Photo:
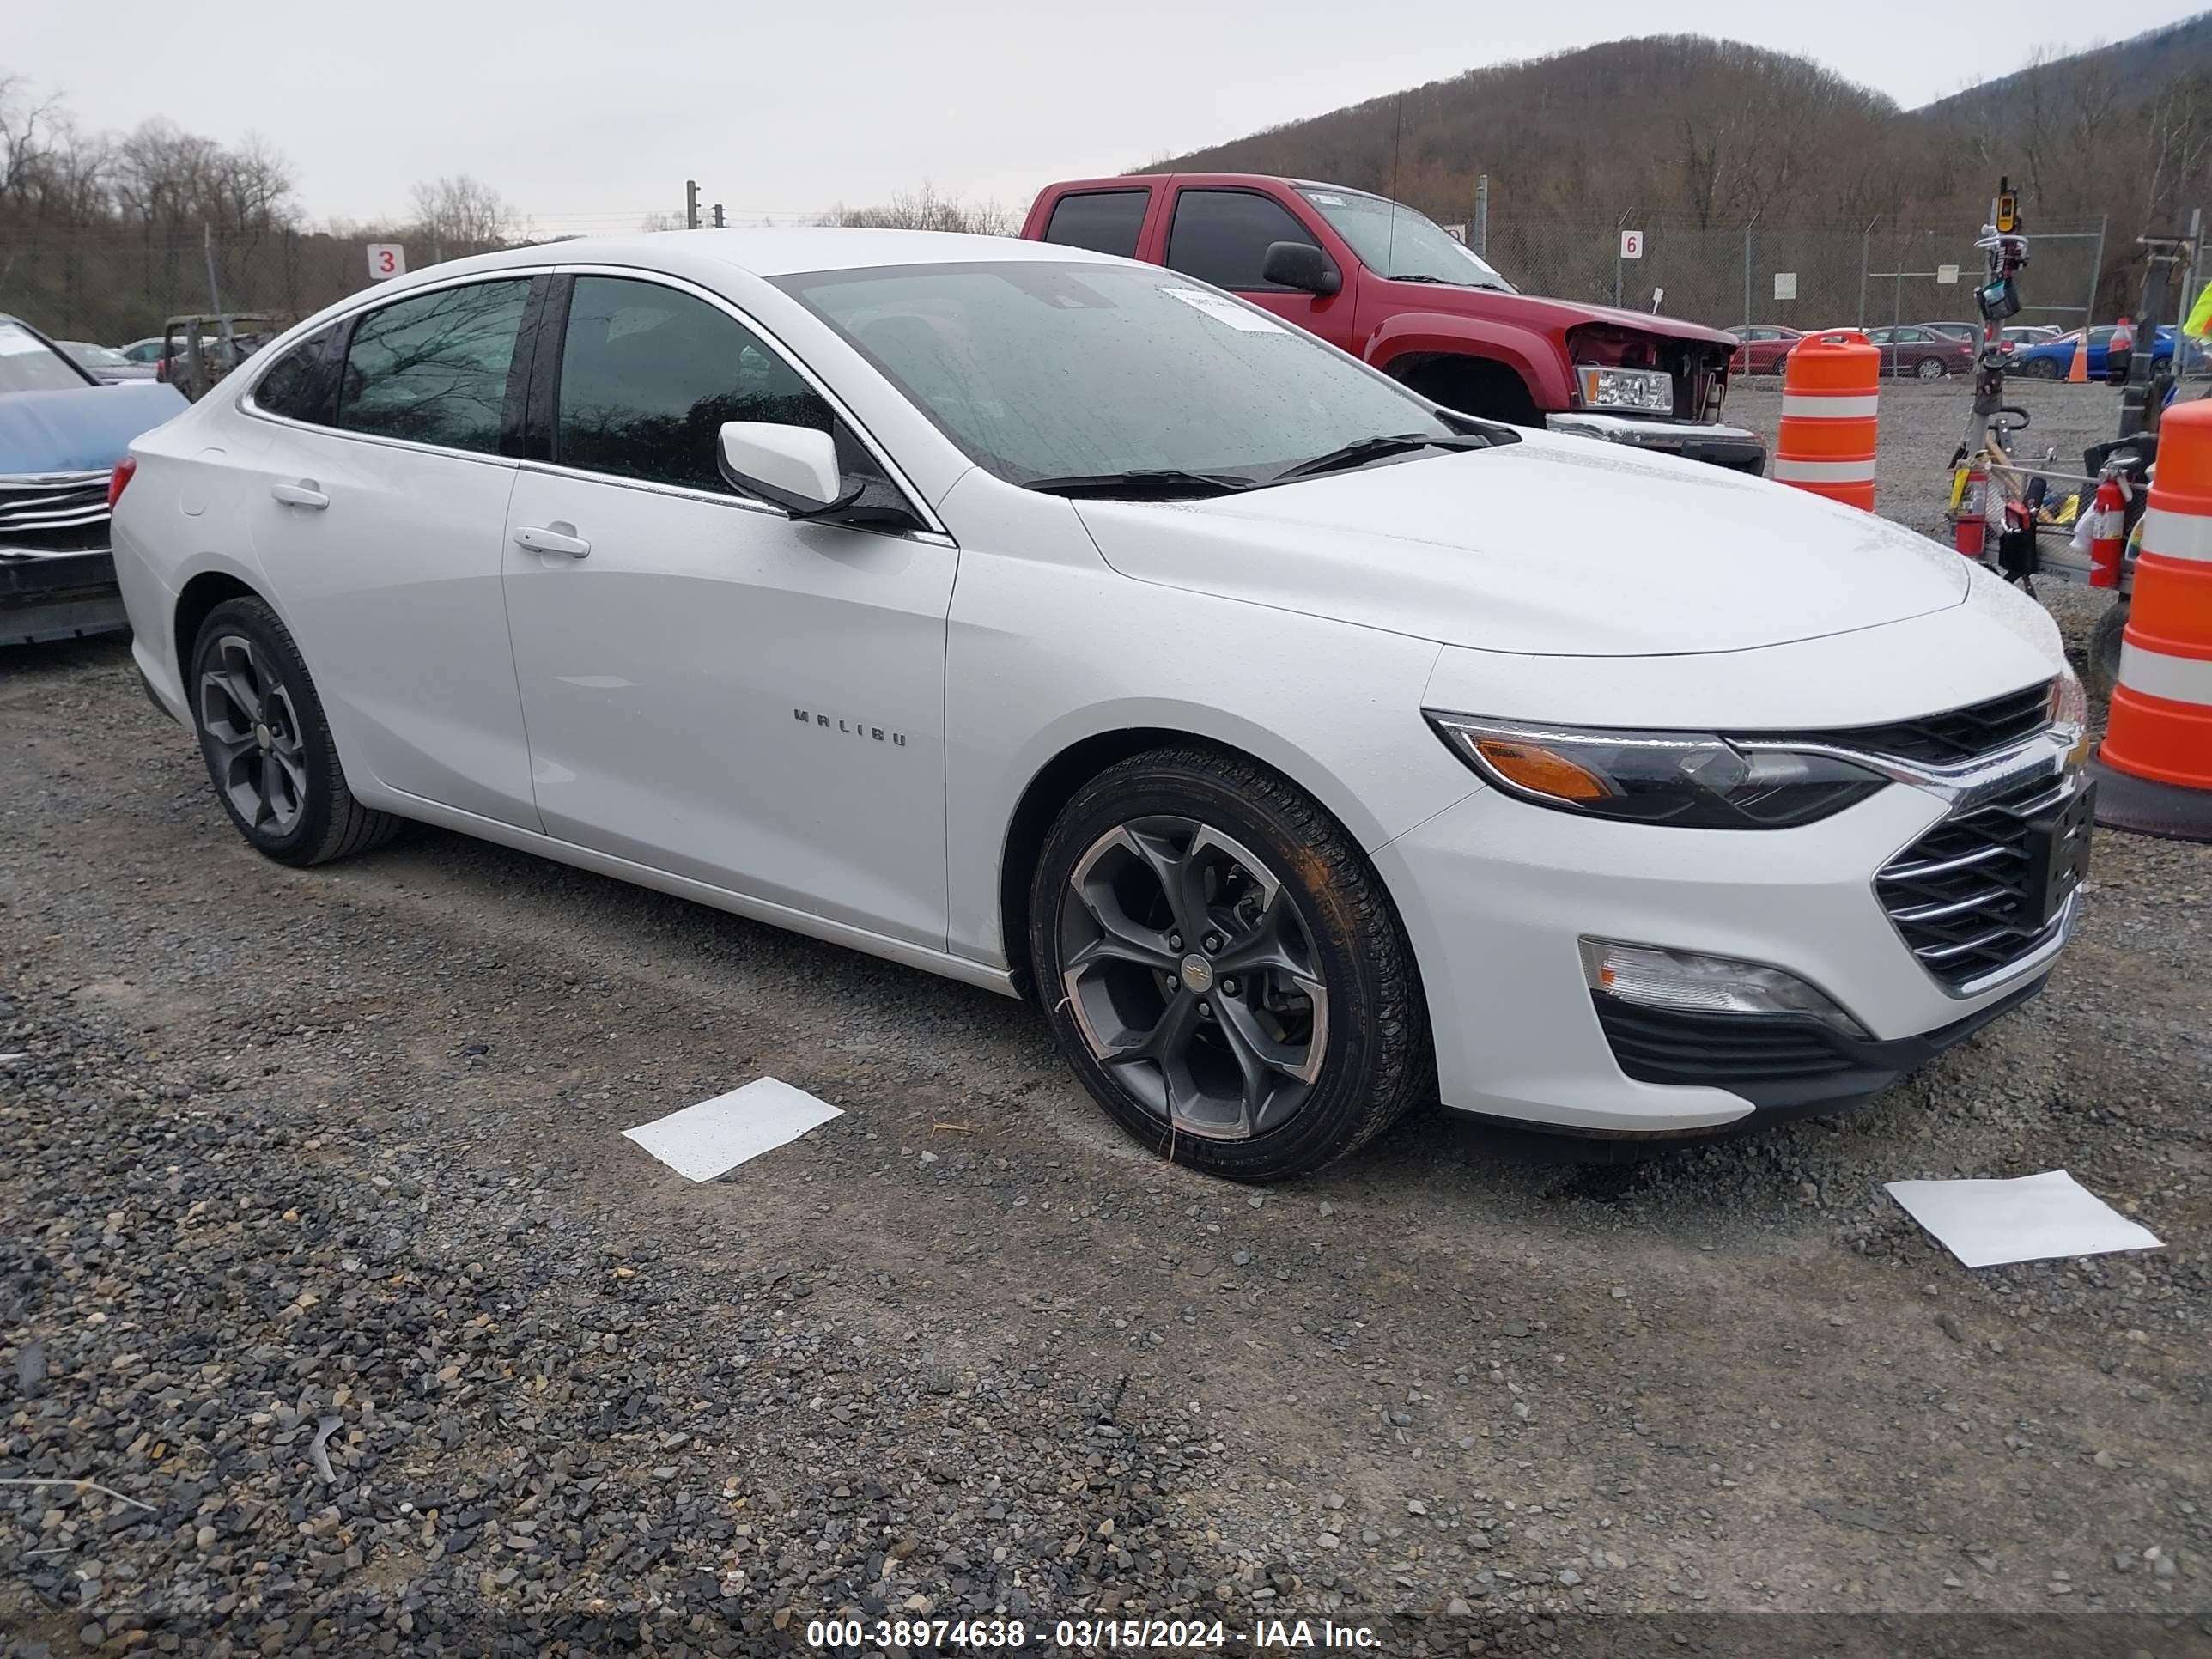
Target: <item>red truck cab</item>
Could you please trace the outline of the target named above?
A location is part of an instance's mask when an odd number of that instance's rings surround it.
[[[1039,194],[1024,222],[1023,237],[1140,259],[1226,289],[1360,357],[1439,404],[1474,416],[1632,444],[1758,474],[1765,470],[1765,444],[1756,433],[1719,422],[1735,338],[1726,332],[1665,317],[1523,294],[1425,216],[1368,191],[1261,174],[1136,174],[1053,184]]]

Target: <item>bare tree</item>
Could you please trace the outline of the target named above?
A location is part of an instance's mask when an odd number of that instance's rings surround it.
[[[518,228],[518,216],[514,208],[489,185],[466,173],[416,183],[411,192],[416,222],[447,253],[486,250],[504,245]]]
[[[1015,234],[1019,229],[1019,216],[994,201],[971,203],[938,193],[933,185],[926,181],[918,191],[902,192],[887,204],[856,209],[845,208],[842,204],[817,220],[820,224],[882,228],[924,229],[1006,236]]]

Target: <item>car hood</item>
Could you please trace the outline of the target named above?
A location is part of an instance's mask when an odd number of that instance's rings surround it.
[[[1741,344],[1734,336],[1711,327],[1670,316],[1563,300],[1546,295],[1427,283],[1413,283],[1376,279],[1388,284],[1389,303],[1406,309],[1476,316],[1495,321],[1508,321],[1540,331],[1597,323],[1608,324],[1634,333],[1707,343],[1731,352]]]
[[[165,384],[135,382],[0,395],[0,476],[106,470],[123,459],[131,440],[190,407],[177,389]]]
[[[1967,562],[1953,551],[1865,512],[1715,467],[1602,442],[1533,433],[1492,449],[1419,459],[1188,504],[1079,501],[1075,507],[1106,562],[1133,579],[1475,648],[1537,655],[1638,656],[1741,651],[1878,626],[1960,605],[1969,590]]]

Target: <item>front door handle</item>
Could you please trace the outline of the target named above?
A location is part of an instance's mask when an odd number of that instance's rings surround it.
[[[315,510],[325,509],[330,504],[330,497],[320,489],[313,479],[301,479],[295,483],[279,483],[273,485],[270,493],[273,499],[280,503]]]
[[[556,520],[552,525],[544,527],[526,526],[517,528],[513,534],[514,543],[524,549],[540,553],[564,555],[576,559],[587,556],[591,550],[590,543],[574,533],[574,525]]]

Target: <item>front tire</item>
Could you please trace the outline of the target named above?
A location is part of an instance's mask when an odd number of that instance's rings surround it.
[[[1029,951],[1058,1043],[1087,1089],[1134,1139],[1175,1162],[1232,1180],[1266,1182],[1307,1173],[1351,1152],[1433,1094],[1433,1053],[1413,953],[1378,876],[1340,825],[1312,798],[1255,762],[1195,745],[1141,754],[1097,776],[1066,806],[1047,838],[1032,884]]]
[[[303,867],[369,849],[391,839],[402,820],[360,805],[349,789],[316,690],[292,635],[272,609],[258,598],[238,598],[216,605],[204,620],[193,647],[185,683],[193,723],[216,795],[241,835],[256,850],[279,862]]]
[[[1939,358],[1923,358],[1915,369],[1916,377],[1923,382],[1931,382],[1945,379],[1948,371],[1946,364]]]

